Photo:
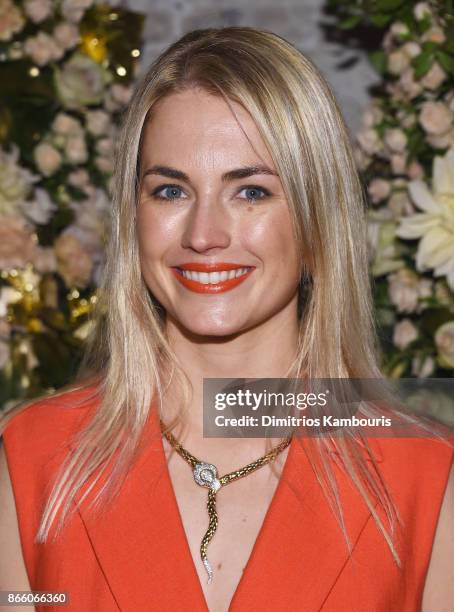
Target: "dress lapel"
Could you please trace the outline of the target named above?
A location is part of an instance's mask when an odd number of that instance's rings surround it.
[[[325,600],[342,572],[348,557],[346,542],[339,525],[329,506],[307,456],[298,440],[294,439],[274,498],[240,583],[229,608],[230,612],[239,612],[243,610],[256,609],[273,611],[279,609],[313,612],[320,610]],[[338,454],[334,452],[334,462],[339,491],[344,512],[344,520],[353,548],[371,515],[370,511],[339,465]],[[377,463],[383,460],[379,449],[372,441]]]
[[[206,604],[179,515],[177,503],[167,470],[162,438],[155,435],[159,430],[159,424],[153,409],[145,433],[150,433],[149,446],[130,471],[118,496],[100,519],[92,516],[86,504],[100,489],[105,479],[101,478],[78,510],[98,561],[118,606],[122,612],[136,612],[140,610],[177,610],[183,607],[196,611],[207,611]]]
[[[187,609],[206,612],[207,606],[191,554],[168,471],[156,412],[153,408],[145,432],[148,446],[128,475],[114,503],[98,518],[92,516],[86,505],[100,489],[105,479],[101,477],[78,509],[94,553],[119,608],[124,612],[134,612],[138,610]],[[329,507],[307,457],[295,438],[291,444],[282,475],[238,587],[228,610],[235,612],[250,609],[270,610],[283,609],[303,609],[307,612],[319,610],[339,576],[348,557],[346,545],[340,528]],[[337,468],[338,483],[345,514],[345,522],[353,546],[357,540],[371,513],[341,470]],[[77,497],[84,493],[88,482]]]

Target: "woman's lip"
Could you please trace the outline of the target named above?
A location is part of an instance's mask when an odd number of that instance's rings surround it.
[[[202,272],[228,271],[241,268],[249,268],[252,266],[241,264],[225,262],[215,262],[211,263],[201,262],[190,262],[181,264],[174,267],[183,270]]]
[[[186,288],[194,292],[204,294],[216,294],[228,291],[236,287],[249,277],[255,268],[253,267],[249,267],[248,271],[240,276],[213,284],[209,283],[205,284],[185,277],[178,268],[174,267],[172,271],[177,280]],[[194,268],[190,268],[191,270],[198,271],[207,271],[205,270],[194,270]],[[236,266],[229,269],[235,269],[238,267]],[[242,267],[247,268],[247,266],[239,266]],[[208,270],[211,271],[219,271],[217,270]],[[222,270],[226,270],[226,268],[222,268]]]

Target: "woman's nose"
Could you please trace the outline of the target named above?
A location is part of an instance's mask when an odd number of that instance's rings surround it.
[[[185,220],[185,226],[182,237],[182,248],[190,248],[198,252],[203,252],[209,249],[218,248],[226,248],[230,243],[231,238],[230,231],[230,224],[227,212],[221,205],[210,198],[195,202],[189,213]]]

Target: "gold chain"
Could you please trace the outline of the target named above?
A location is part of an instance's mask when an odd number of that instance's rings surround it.
[[[244,477],[267,464],[276,458],[291,442],[292,436],[287,437],[263,456],[243,467],[218,478],[218,473],[217,469],[214,465],[199,460],[182,446],[173,435],[171,432],[165,430],[164,424],[161,419],[160,423],[163,434],[171,445],[177,452],[193,469],[193,475],[196,483],[202,486],[208,487],[208,494],[207,507],[209,518],[209,523],[208,528],[202,540],[200,550],[201,558],[208,574],[208,583],[211,583],[213,576],[213,571],[207,557],[207,548],[217,529],[218,523],[218,516],[216,510],[216,493],[220,488],[240,478]]]

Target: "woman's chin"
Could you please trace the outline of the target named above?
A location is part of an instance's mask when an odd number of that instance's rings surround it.
[[[188,320],[184,319],[179,321],[179,325],[192,335],[201,336],[224,337],[233,335],[244,331],[244,325],[241,325],[239,322],[231,320],[231,318],[223,320],[210,320],[206,318],[195,317]]]

